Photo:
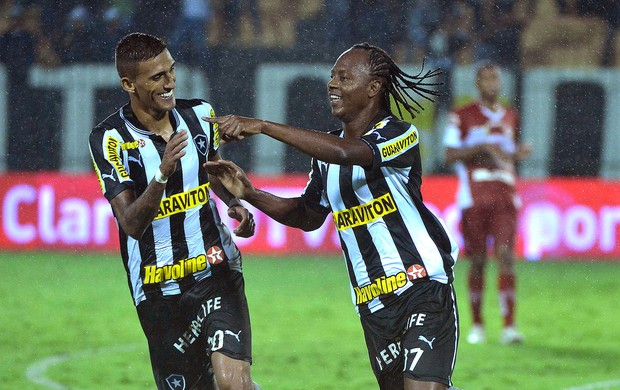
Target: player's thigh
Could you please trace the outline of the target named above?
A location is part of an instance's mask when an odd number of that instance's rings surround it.
[[[461,227],[465,248],[468,255],[482,255],[486,254],[487,246],[487,237],[490,232],[490,227],[487,216],[488,214],[487,208],[482,205],[475,205],[462,211],[461,222]]]
[[[252,357],[251,345],[252,341],[249,311],[244,288],[244,282],[242,272],[231,271],[226,275],[222,276],[211,288],[211,293],[205,297],[205,304],[211,305],[204,327],[206,335],[208,354],[218,352],[233,359],[251,363]]]
[[[447,386],[451,386],[451,378],[455,362],[458,339],[458,311],[454,291],[451,285],[446,285],[436,282],[429,282],[426,297],[422,304],[415,304],[410,312],[401,341],[401,348],[404,376],[410,379],[418,381],[442,383]]]
[[[404,377],[416,380],[449,384],[454,362],[458,337],[458,313],[452,287],[436,282],[416,283],[406,295],[399,302],[361,319],[371,366],[381,389],[404,389]]]
[[[403,370],[403,363],[401,357],[399,335],[402,328],[401,321],[395,321],[395,315],[396,311],[389,308],[385,308],[376,313],[366,316],[360,318],[365,338],[370,364],[377,381],[380,389],[384,390],[395,389],[402,389],[404,385]]]
[[[150,358],[155,381],[158,389],[176,388],[173,386],[183,386],[188,389],[197,387],[209,389],[212,381],[209,369],[208,359],[205,353],[206,343],[200,336],[200,330],[191,324],[196,320],[193,312],[189,312],[185,306],[180,304],[177,296],[153,298],[143,302],[138,307],[138,313],[149,347]]]
[[[515,204],[512,196],[507,194],[498,202],[494,208],[494,217],[491,221],[492,234],[494,238],[494,244],[496,248],[500,247],[507,248],[514,248],[516,234],[518,210]]]

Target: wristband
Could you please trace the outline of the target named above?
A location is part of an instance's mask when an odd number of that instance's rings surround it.
[[[228,203],[228,208],[230,208],[236,206],[243,206],[237,198],[232,198]]]
[[[168,177],[164,175],[163,174],[159,168],[158,169],[157,171],[156,171],[154,179],[159,183],[164,184],[166,184],[168,180]]]

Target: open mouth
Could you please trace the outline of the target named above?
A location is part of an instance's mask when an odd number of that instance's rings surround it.
[[[343,99],[339,96],[334,94],[329,94],[329,97],[330,101],[334,102],[336,101],[340,101]]]
[[[173,90],[169,91],[164,93],[158,94],[158,96],[164,99],[169,99],[173,97],[174,96],[173,91]]]

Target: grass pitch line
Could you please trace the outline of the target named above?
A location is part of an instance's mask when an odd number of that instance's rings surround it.
[[[613,379],[615,380],[610,380],[608,381],[589,384],[584,385],[576,387],[572,387],[565,390],[588,390],[603,389],[607,389],[620,388],[620,379]]]
[[[46,372],[49,367],[69,361],[82,359],[100,355],[132,352],[143,346],[142,344],[119,345],[99,348],[94,348],[72,353],[55,355],[33,363],[26,369],[26,378],[31,382],[45,387],[49,389],[60,390],[69,390],[69,388],[46,377]]]

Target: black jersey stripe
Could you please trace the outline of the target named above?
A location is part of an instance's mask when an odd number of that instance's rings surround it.
[[[389,228],[388,230],[405,268],[406,269],[413,264],[425,265],[418,250],[409,232],[400,212],[395,212],[383,216],[383,220]],[[392,193],[383,173],[379,170],[372,170],[367,172],[369,179],[368,188],[376,199],[387,193]],[[397,198],[393,194],[392,198]]]
[[[188,128],[191,138],[185,154],[175,172],[169,177],[162,201],[161,215],[152,222],[138,242],[119,229],[121,252],[133,298],[136,305],[153,295],[157,296],[177,294],[189,288],[198,279],[202,279],[211,275],[209,263],[205,260],[208,249],[212,246],[224,247],[224,240],[231,256],[226,260],[236,269],[241,271],[241,257],[227,229],[220,229],[214,216],[217,212],[214,201],[207,202],[207,189],[208,177],[202,166],[209,156],[214,156],[217,150],[213,129],[206,125],[201,125],[200,116],[212,116],[211,106],[204,101],[177,99],[177,107],[171,111],[171,123],[175,131]],[[127,104],[94,128],[90,136],[89,144],[93,160],[104,194],[109,201],[126,189],[133,190],[137,198],[145,191],[158,169],[167,144],[163,138],[150,132],[141,124]]]
[[[453,281],[452,267],[455,262],[455,246],[440,222],[423,204],[421,194],[421,161],[417,130],[414,126],[389,116],[388,112],[384,117],[377,117],[361,137],[373,151],[375,158],[371,167],[329,165],[321,161],[314,160],[309,182],[302,196],[307,207],[331,207],[340,239],[353,293],[353,300],[361,316],[378,310],[387,305],[421,276],[416,273],[408,273],[409,266],[416,264],[427,270],[426,277],[444,283]],[[342,129],[331,133],[342,137]]]

